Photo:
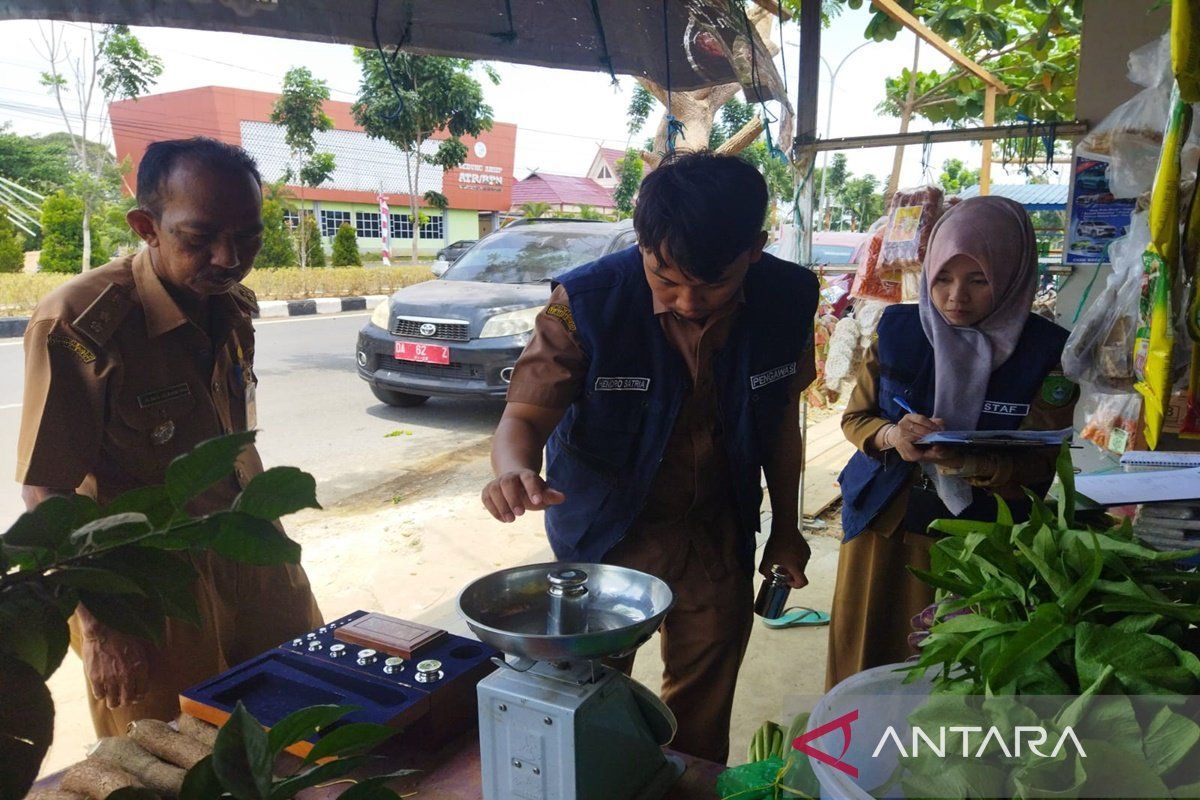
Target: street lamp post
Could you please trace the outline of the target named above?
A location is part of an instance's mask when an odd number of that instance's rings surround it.
[[[821,61],[830,74],[829,97],[827,103],[827,119],[824,134],[824,138],[828,139],[830,134],[834,90],[838,73],[847,60],[856,52],[872,42],[868,41],[857,46],[844,56],[835,68],[831,68],[825,57],[821,55]],[[826,185],[829,151],[825,150],[822,155],[822,171],[820,191],[820,204],[821,214],[825,214],[827,208]]]

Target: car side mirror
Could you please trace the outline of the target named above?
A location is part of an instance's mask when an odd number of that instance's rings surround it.
[[[431,266],[431,270],[435,278],[440,278],[446,273],[451,265],[450,262],[443,260],[436,260]]]

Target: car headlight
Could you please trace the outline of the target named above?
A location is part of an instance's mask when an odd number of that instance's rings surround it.
[[[376,306],[369,321],[374,325],[385,330],[389,330],[390,314],[390,301],[386,298]]]
[[[517,335],[528,332],[533,330],[537,314],[542,311],[543,305],[495,315],[487,320],[478,338],[493,338]]]

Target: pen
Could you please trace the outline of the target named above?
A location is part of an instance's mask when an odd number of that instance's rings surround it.
[[[912,407],[900,396],[896,396],[894,399],[897,404],[906,412],[910,414],[916,414]]]

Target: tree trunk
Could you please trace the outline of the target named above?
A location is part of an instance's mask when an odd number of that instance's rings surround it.
[[[917,72],[921,39],[914,35],[915,42],[912,68],[910,74],[905,104],[902,109],[899,134],[907,133],[912,114],[913,105],[915,100],[916,76]],[[893,166],[884,195],[885,208],[898,188],[899,177],[904,155],[905,145],[898,145],[895,150]]]
[[[91,267],[92,240],[90,227],[91,213],[89,199],[85,197],[82,218],[82,259],[81,272],[87,272]]]
[[[299,225],[298,225],[300,249],[300,266],[302,269],[307,268],[308,264],[307,229],[303,192],[302,186],[298,204],[299,206]]]

